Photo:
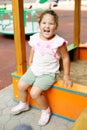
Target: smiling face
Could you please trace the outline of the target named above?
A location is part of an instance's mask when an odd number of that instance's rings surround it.
[[[55,20],[54,16],[48,13],[47,13],[45,14],[44,14],[40,22],[40,37],[44,40],[48,40],[52,38],[53,38],[54,34],[55,35],[57,28],[57,24]]]

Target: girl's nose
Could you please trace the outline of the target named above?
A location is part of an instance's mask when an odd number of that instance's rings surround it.
[[[49,27],[49,24],[47,22],[46,27]]]

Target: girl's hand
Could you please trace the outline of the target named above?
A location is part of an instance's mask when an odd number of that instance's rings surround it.
[[[64,75],[63,80],[64,86],[67,88],[72,88],[73,86],[73,82],[71,81],[69,76],[68,75]]]

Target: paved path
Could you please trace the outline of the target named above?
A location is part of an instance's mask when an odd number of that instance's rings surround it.
[[[56,117],[57,116],[52,116],[51,120],[50,120],[49,124],[43,127],[38,126],[37,123],[40,115],[40,111],[35,109],[31,108],[31,110],[20,114],[15,116],[11,115],[10,112],[11,108],[17,103],[13,101],[13,89],[12,85],[9,86],[1,90],[0,91],[0,130],[13,130],[14,127],[19,124],[23,124],[30,125],[33,129],[34,130],[70,130],[73,124],[73,122],[71,122],[62,118]]]

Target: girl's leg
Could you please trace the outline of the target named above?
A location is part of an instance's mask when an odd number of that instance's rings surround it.
[[[46,125],[48,122],[50,118],[51,114],[51,112],[47,101],[43,92],[43,90],[39,89],[41,88],[35,87],[33,86],[30,92],[31,97],[34,99],[41,108],[42,109],[41,114],[40,120],[39,120],[38,124],[41,126]]]
[[[40,88],[33,86],[31,89],[30,94],[32,98],[36,101],[41,108],[42,109],[47,109],[48,107],[48,103],[44,95],[43,90],[40,89]]]
[[[27,88],[28,90],[29,85],[25,84],[24,82],[20,80],[18,84],[18,93],[20,97],[20,101],[24,102],[25,104],[27,101],[27,97],[28,93]]]
[[[29,85],[25,84],[24,82],[20,80],[18,84],[18,92],[20,97],[20,101],[18,105],[12,108],[11,113],[14,114],[18,114],[24,111],[30,110],[29,109],[29,105],[27,103],[27,92],[28,94],[27,89]]]
[[[35,77],[30,68],[26,71],[26,72],[20,79],[18,85],[18,92],[20,97],[20,101],[18,105],[11,110],[12,115],[13,114],[17,114],[23,111],[25,111],[29,109],[29,104],[28,106],[27,99],[28,91],[27,90],[29,86],[28,84],[32,85],[35,80]]]

